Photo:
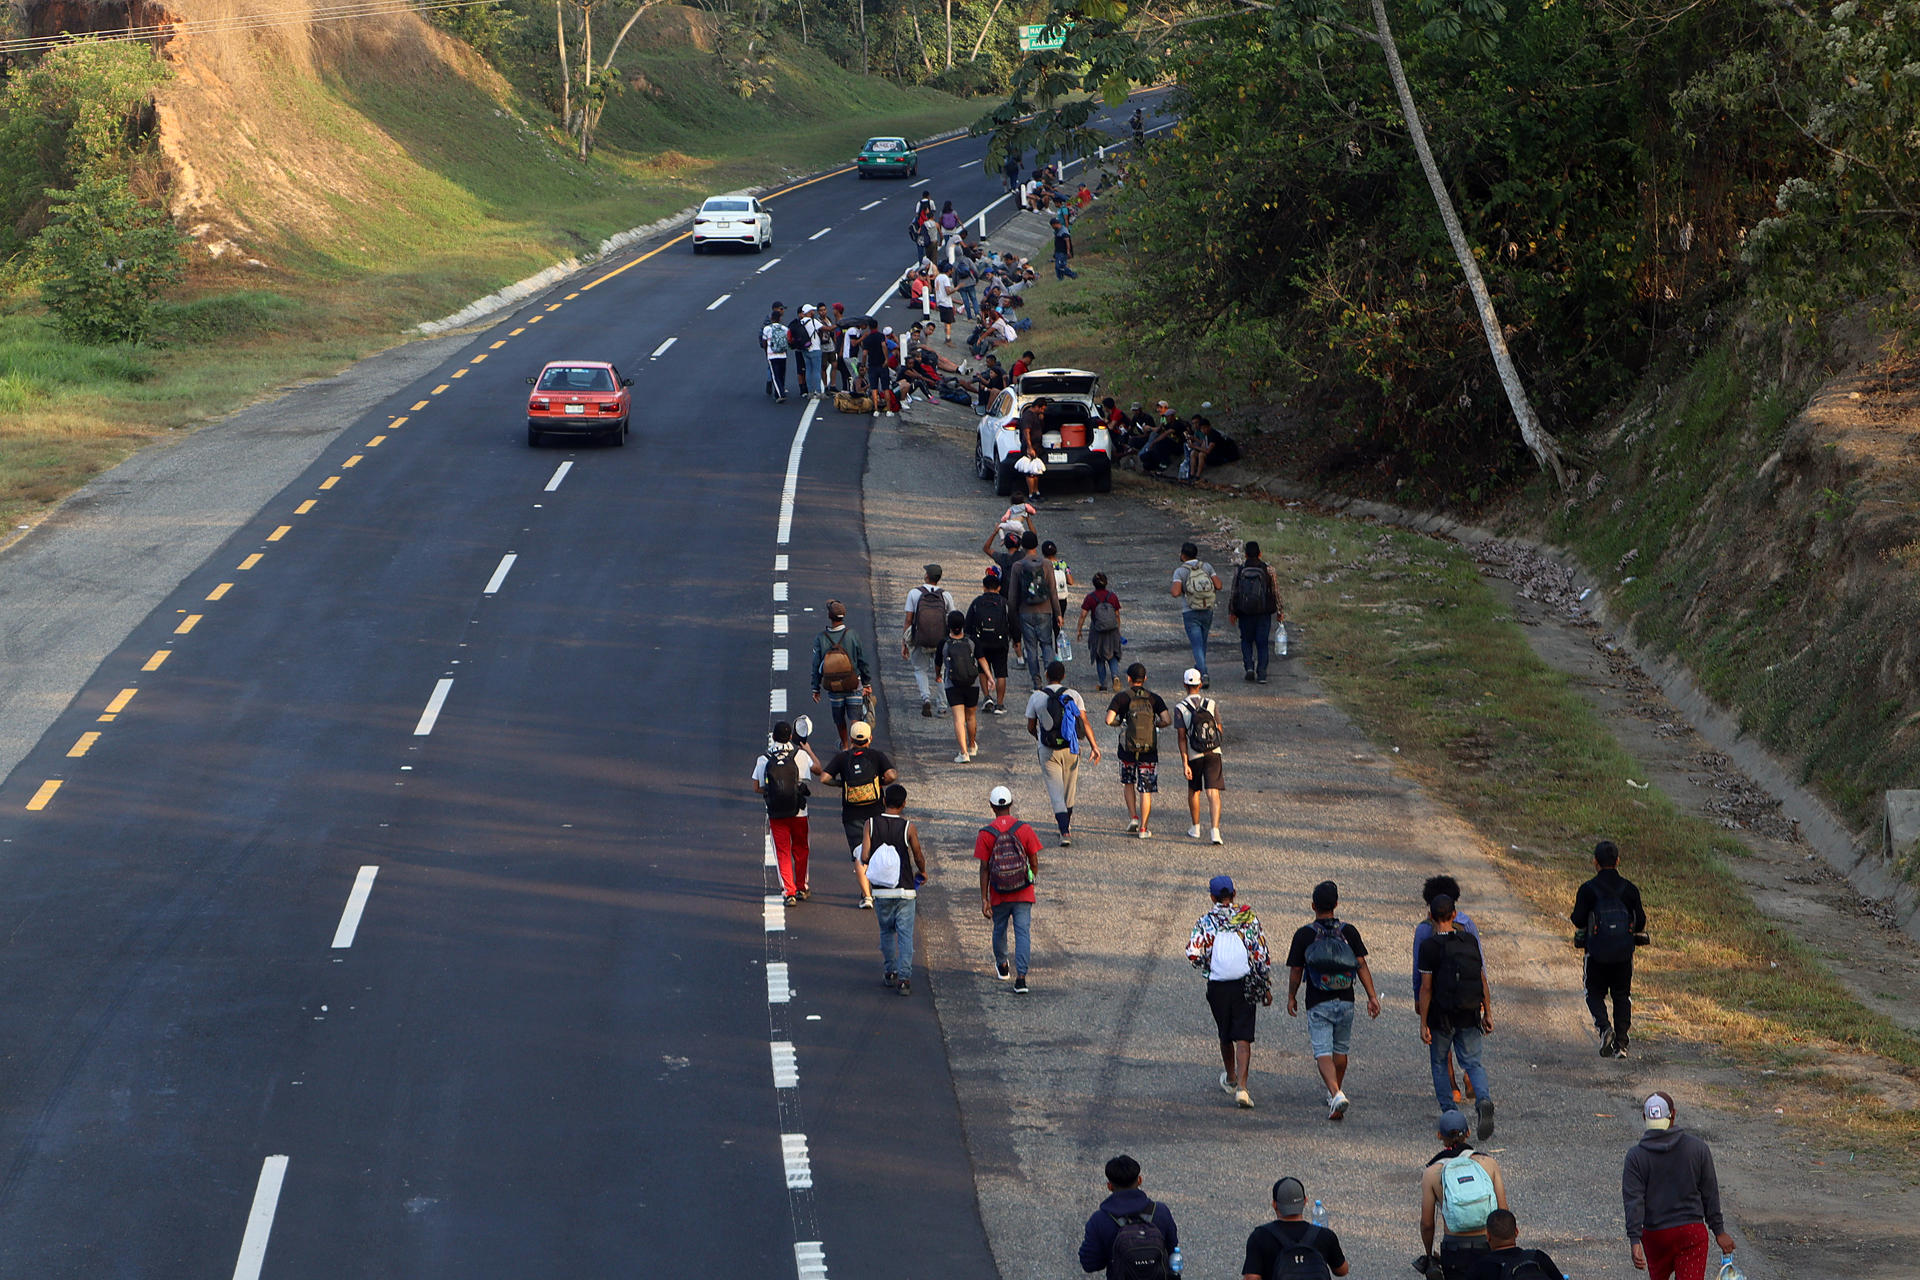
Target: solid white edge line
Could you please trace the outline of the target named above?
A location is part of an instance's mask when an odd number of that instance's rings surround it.
[[[498,592],[513,565],[517,558],[517,553],[505,553],[483,590],[483,595],[492,595]]]
[[[334,949],[350,948],[355,938],[357,930],[379,868],[375,864],[360,867],[351,890],[331,944]]]
[[[808,237],[808,241],[815,241],[827,234],[833,229],[830,227],[825,227]]]
[[[453,683],[453,678],[442,678],[437,681],[433,692],[414,730],[414,736],[429,736],[432,731]]]
[[[706,310],[710,312],[715,310],[731,298],[731,294],[727,293],[719,296],[715,301],[707,306]]]
[[[573,466],[573,462],[571,460],[560,463],[555,472],[544,488],[544,492],[552,492],[556,491]]]
[[[289,1160],[287,1155],[270,1155],[264,1159],[233,1274],[234,1280],[257,1280],[261,1273],[280,1194]]]
[[[650,355],[649,359],[657,359],[673,346],[677,341],[677,337],[669,337],[662,342]]]
[[[777,545],[787,545],[790,540],[799,473],[806,441],[821,401],[809,401],[791,442],[783,486],[776,540]]]

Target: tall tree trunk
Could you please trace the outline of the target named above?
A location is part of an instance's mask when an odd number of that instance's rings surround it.
[[[945,29],[945,69],[951,70],[954,64],[953,49],[953,0],[945,0],[944,5]]]
[[[994,5],[974,44],[969,58],[970,62],[977,59],[995,18],[1002,7],[1004,0],[995,0]]]
[[[933,67],[931,61],[926,52],[923,36],[917,15],[917,5],[908,5],[907,9],[915,36],[916,48],[922,59],[924,68],[930,76],[933,72]]]
[[[590,142],[590,131],[589,118],[593,113],[594,71],[593,64],[591,19],[593,5],[589,3],[582,7],[582,46],[580,69],[583,78],[581,98],[581,116],[579,134],[579,159],[584,162],[588,157]]]
[[[803,47],[807,42],[808,38],[807,33],[807,25],[804,4],[804,0],[799,0],[798,7],[801,30],[802,41]]]
[[[857,0],[858,8],[858,20],[861,44],[862,58],[862,76],[870,75],[870,56],[868,42],[867,25],[865,21],[866,5],[866,0]]]
[[[1449,239],[1476,304],[1485,337],[1523,439],[1539,466],[1552,474],[1557,485],[1564,489],[1568,481],[1558,441],[1541,426],[1512,358],[1498,314],[1431,151],[1399,55],[1383,0],[1371,0],[1377,33],[1416,154],[1428,182]]]
[[[560,111],[560,117],[564,131],[570,128],[571,116],[571,78],[567,50],[567,41],[564,28],[563,0],[556,0],[556,32],[561,75],[560,79],[562,100]]]

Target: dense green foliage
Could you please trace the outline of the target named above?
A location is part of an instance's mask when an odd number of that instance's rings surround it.
[[[151,329],[160,292],[181,278],[183,239],[164,210],[140,203],[133,195],[124,176],[86,176],[70,191],[54,192],[51,222],[35,237],[33,254],[43,300],[62,334],[79,342],[98,343],[141,342]]]

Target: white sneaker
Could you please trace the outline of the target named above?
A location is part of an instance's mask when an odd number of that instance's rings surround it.
[[[1187,835],[1193,839],[1199,839],[1201,836],[1201,828],[1196,824],[1189,828]]]
[[[1343,1091],[1335,1094],[1329,1099],[1329,1120],[1334,1121],[1342,1120],[1351,1103]]]
[[[1240,1087],[1235,1094],[1236,1105],[1244,1109],[1252,1109],[1255,1105],[1248,1090]]]
[[[897,416],[894,411],[888,410],[884,416],[888,418],[893,418]]]
[[[1220,1074],[1219,1079],[1219,1083],[1222,1091],[1230,1095],[1236,1093],[1236,1087],[1227,1071],[1223,1070]]]
[[[1216,827],[1211,829],[1210,843],[1214,845],[1223,845],[1224,842],[1220,830]]]
[[[1135,818],[1130,818],[1127,825],[1127,831],[1131,832],[1135,832],[1139,830],[1141,826],[1139,819]]]
[[[957,764],[965,764],[970,762],[970,756],[965,753],[960,753],[954,757],[953,762]]]

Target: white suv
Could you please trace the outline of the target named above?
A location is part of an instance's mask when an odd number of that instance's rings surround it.
[[[1000,391],[979,423],[974,466],[979,478],[995,481],[998,495],[1012,494],[1018,478],[1013,466],[1022,451],[1018,425],[1021,411],[1040,397],[1049,400],[1041,442],[1046,478],[1071,475],[1087,477],[1095,492],[1109,492],[1112,484],[1112,442],[1101,415],[1098,397],[1098,375],[1085,370],[1055,368],[1028,370],[1015,385]]]

